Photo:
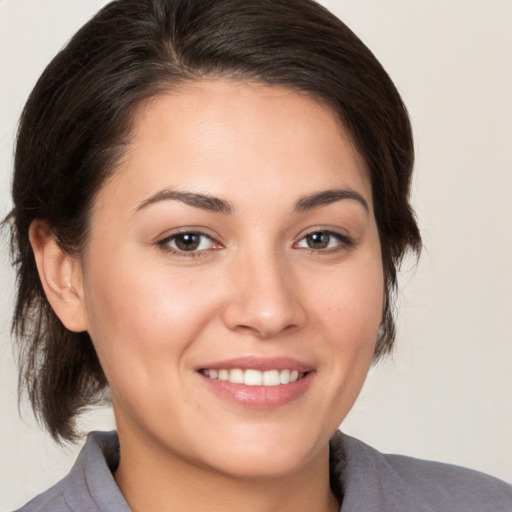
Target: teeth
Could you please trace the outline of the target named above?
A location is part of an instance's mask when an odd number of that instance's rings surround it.
[[[240,384],[244,383],[244,372],[240,369],[234,369],[229,372],[229,378],[228,380],[233,383],[237,383]]]
[[[250,386],[257,386],[262,385],[263,375],[261,371],[255,370],[250,370],[250,369],[245,371],[244,376],[244,384]]]
[[[269,370],[271,371],[267,371],[263,372],[263,385],[268,386],[276,386],[280,384],[280,372],[277,370]]]
[[[290,381],[290,370],[286,369],[285,370],[281,370],[280,375],[280,384],[288,384]]]
[[[290,369],[261,371],[253,369],[233,369],[229,370],[225,369],[204,369],[201,373],[209,378],[222,380],[237,384],[244,384],[248,386],[277,386],[292,383],[303,377],[305,373]]]

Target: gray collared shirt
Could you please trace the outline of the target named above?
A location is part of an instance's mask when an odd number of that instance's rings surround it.
[[[331,441],[331,482],[342,503],[341,512],[512,512],[512,487],[500,480],[478,472],[450,465],[425,461],[398,455],[384,455],[358,440],[337,432]],[[92,432],[89,437],[76,462],[68,475],[54,486],[28,503],[16,512],[131,512],[112,475],[119,462],[119,441],[116,433]]]

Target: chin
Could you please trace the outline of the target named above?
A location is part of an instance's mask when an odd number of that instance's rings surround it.
[[[232,478],[246,480],[273,480],[287,477],[299,473],[306,465],[307,461],[301,453],[294,453],[276,454],[275,451],[271,453],[259,453],[255,456],[236,456],[224,461],[223,466],[217,466],[217,471],[226,475]]]
[[[247,479],[274,479],[288,476],[299,473],[316,459],[328,458],[328,436],[324,441],[312,436],[305,436],[303,431],[296,427],[294,432],[281,428],[276,433],[275,428],[259,426],[254,429],[248,428],[241,428],[239,434],[230,436],[224,446],[219,445],[218,438],[216,442],[217,447],[209,453],[216,454],[215,460],[212,465],[216,466],[218,471],[236,478]],[[219,460],[223,461],[219,465]]]

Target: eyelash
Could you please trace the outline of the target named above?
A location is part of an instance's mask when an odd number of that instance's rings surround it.
[[[323,254],[323,255],[341,252],[351,248],[355,245],[354,240],[346,235],[327,229],[319,229],[317,228],[306,233],[299,241],[294,244],[294,246],[311,236],[320,234],[327,235],[330,239],[334,238],[338,242],[336,246],[321,249],[309,247],[304,247],[305,250],[315,254]]]
[[[199,231],[189,230],[185,230],[173,234],[156,243],[160,248],[166,252],[182,257],[189,257],[193,258],[207,255],[209,251],[218,249],[216,248],[212,248],[188,251],[177,248],[173,248],[170,244],[174,241],[175,242],[178,237],[187,235],[192,236],[198,236],[204,240],[205,238],[211,241],[214,244],[221,245],[208,235]]]
[[[182,257],[190,257],[192,258],[206,256],[213,250],[222,248],[221,244],[208,235],[199,231],[180,231],[169,236],[156,243],[163,251]],[[335,247],[319,248],[305,247],[301,248],[311,253],[318,254],[328,254],[337,253],[349,249],[355,245],[354,240],[347,236],[331,230],[315,229],[303,235],[298,242],[294,243],[292,247],[298,247],[299,243],[311,236],[321,234],[329,236],[329,244],[332,237],[338,242]],[[210,240],[212,244],[220,246],[204,249],[198,249],[187,251],[172,247],[170,244],[176,241],[179,236],[196,236],[201,238]]]

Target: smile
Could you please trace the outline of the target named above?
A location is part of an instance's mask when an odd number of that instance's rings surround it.
[[[255,369],[246,369],[234,368],[232,369],[204,369],[200,370],[201,374],[212,379],[217,379],[221,381],[227,381],[234,384],[243,384],[247,386],[265,386],[270,387],[284,385],[292,383],[304,377],[306,373],[297,370],[285,369],[273,369],[262,371]]]

